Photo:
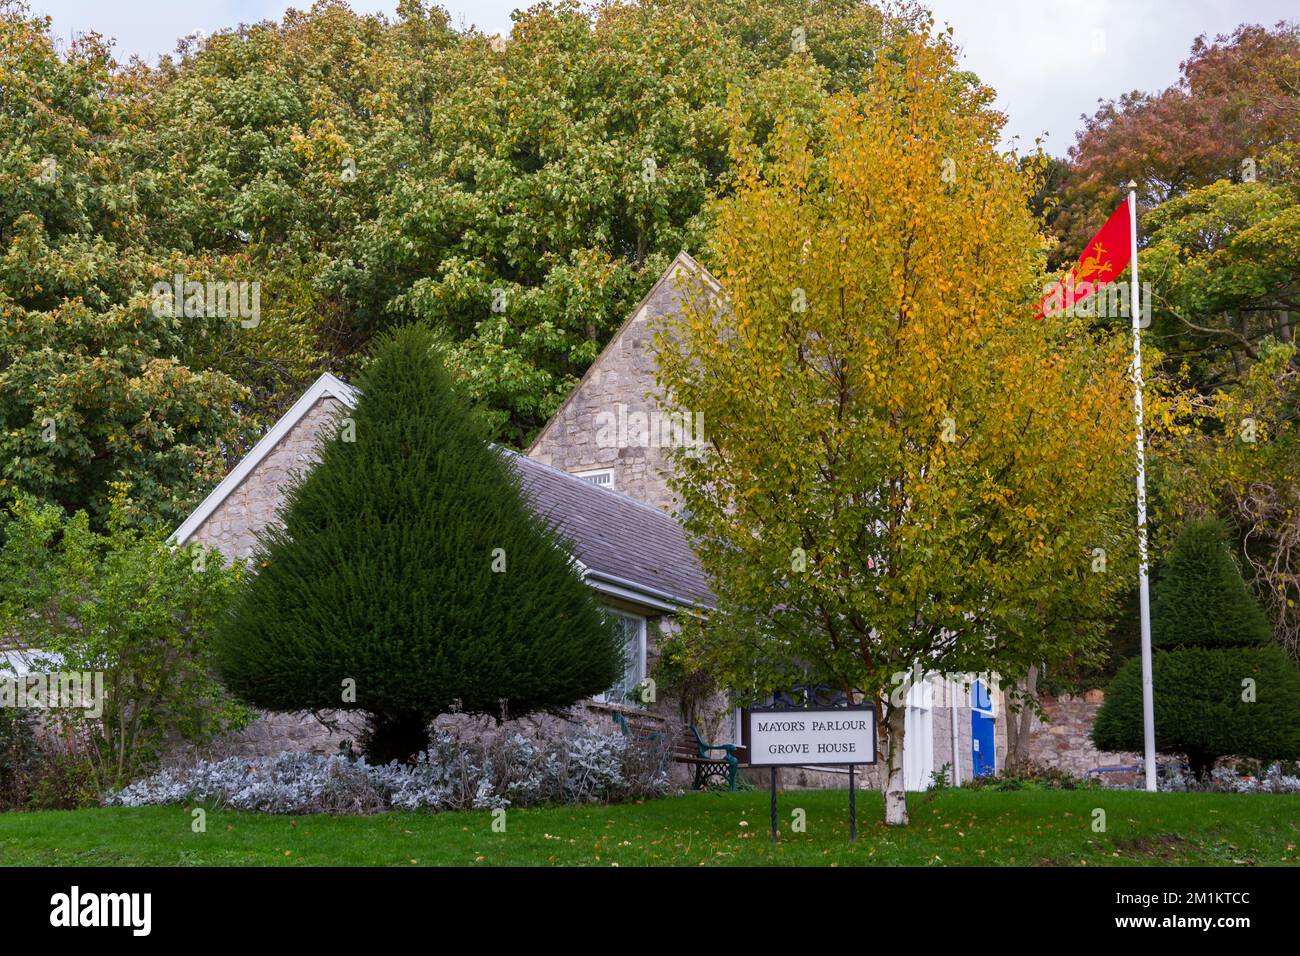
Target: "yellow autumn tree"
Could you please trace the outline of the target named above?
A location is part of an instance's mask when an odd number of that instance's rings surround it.
[[[866,93],[831,98],[814,140],[789,125],[761,147],[734,131],[739,177],[734,195],[718,203],[712,262],[725,294],[691,299],[682,314],[658,332],[659,384],[674,405],[704,415],[707,452],[677,456],[675,486],[687,530],[718,596],[718,612],[684,636],[689,658],[750,701],[807,681],[828,683],[877,707],[887,823],[906,823],[902,754],[907,673],[992,674],[1015,680],[1032,664],[1091,647],[1133,561],[1130,513],[1133,433],[1125,339],[1096,337],[1080,324],[1033,320],[1032,298],[1042,287],[1042,239],[1029,207],[1035,174],[999,148],[1000,118],[987,109],[988,92],[957,71],[948,40],[911,37],[878,61]]]

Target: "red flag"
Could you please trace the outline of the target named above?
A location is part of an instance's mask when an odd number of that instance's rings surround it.
[[[1040,302],[1034,320],[1041,320],[1046,314],[1057,315],[1105,287],[1121,274],[1131,259],[1129,203],[1123,202],[1113,213],[1087,246],[1077,264],[1065,278],[1055,286]]]

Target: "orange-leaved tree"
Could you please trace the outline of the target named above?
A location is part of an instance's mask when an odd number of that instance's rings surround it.
[[[904,672],[1021,676],[1029,666],[1091,647],[1133,561],[1130,511],[1134,442],[1125,339],[1095,337],[1078,323],[1032,320],[1034,291],[1042,291],[1042,239],[1028,203],[1036,182],[1015,158],[999,150],[1000,120],[987,107],[989,92],[956,70],[949,41],[902,36],[894,53],[879,58],[866,93],[831,98],[815,140],[787,126],[760,150],[736,124],[737,190],[718,204],[712,258],[723,295],[695,298],[658,336],[660,385],[673,404],[704,415],[708,449],[678,456],[675,484],[687,530],[718,595],[718,612],[686,634],[687,655],[741,697],[755,700],[796,683],[825,682],[878,709],[887,823],[907,823],[903,778]]]

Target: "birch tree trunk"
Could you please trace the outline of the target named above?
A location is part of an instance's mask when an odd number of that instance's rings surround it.
[[[908,821],[904,772],[904,757],[903,753],[906,713],[906,705],[898,706],[891,702],[888,706],[887,727],[887,772],[884,795],[885,805],[885,821],[888,825],[903,826],[907,825]]]

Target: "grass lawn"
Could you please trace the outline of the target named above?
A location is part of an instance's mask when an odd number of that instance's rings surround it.
[[[779,795],[780,844],[774,849],[769,842],[769,805],[767,792],[689,794],[626,806],[510,810],[505,833],[493,833],[488,812],[430,814],[396,813],[372,817],[280,816],[208,810],[205,833],[192,833],[190,811],[181,807],[122,808],[0,814],[0,862],[11,865],[485,865],[1078,865],[1270,865],[1300,863],[1300,795],[1162,794],[1104,790],[999,792],[952,790],[909,798],[911,825],[904,831],[884,827],[879,793],[858,793],[858,843],[849,846],[846,791],[798,791]],[[806,811],[806,832],[791,832],[792,810]],[[1106,833],[1092,832],[1094,808],[1106,811]]]

